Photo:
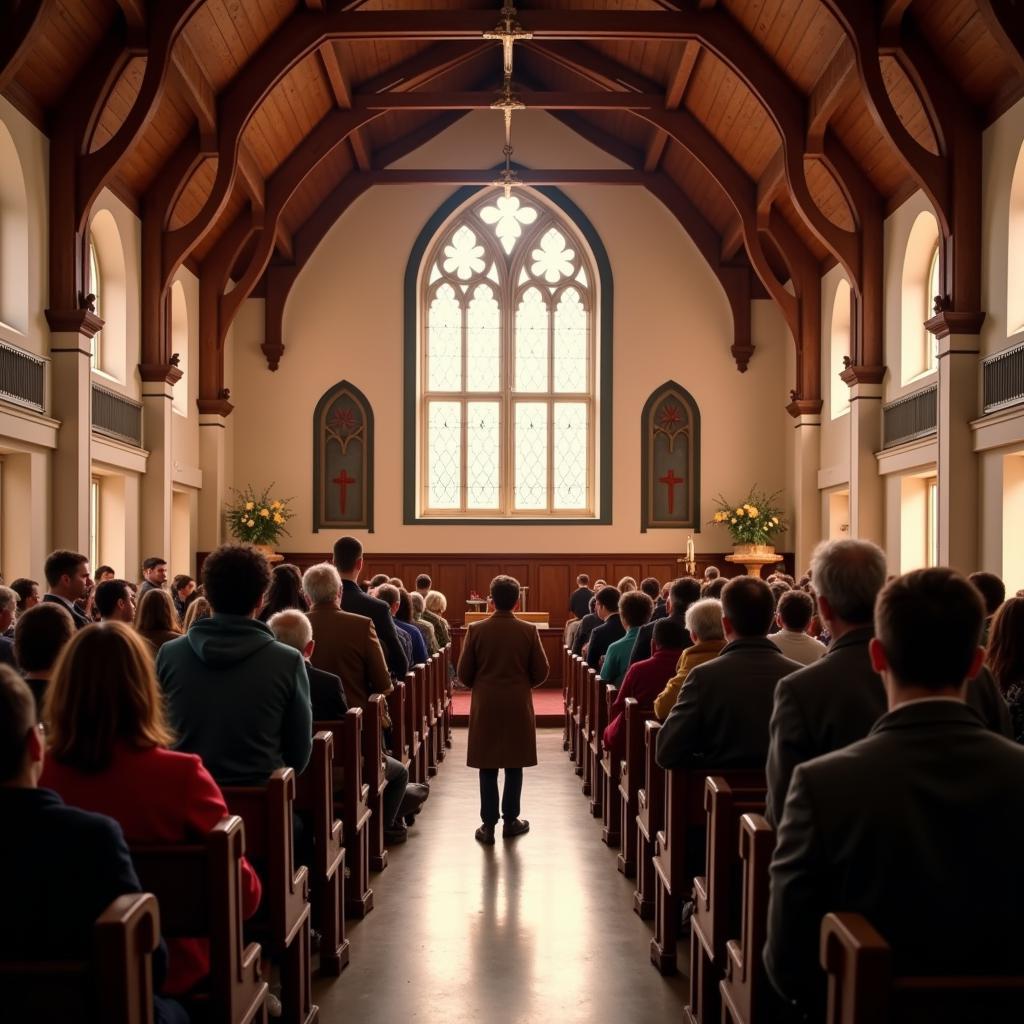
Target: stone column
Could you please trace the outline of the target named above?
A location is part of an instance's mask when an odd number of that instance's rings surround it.
[[[226,439],[227,418],[232,408],[227,401],[201,400],[199,422],[199,455],[203,484],[199,493],[197,550],[207,552],[218,546],[224,540],[224,523],[223,510],[227,495],[227,472]]]
[[[938,391],[937,414],[938,455],[937,478],[938,506],[938,561],[966,574],[979,569],[979,507],[980,503],[978,459],[974,451],[974,439],[970,424],[979,414],[979,388],[978,371],[980,344],[980,330],[984,313],[962,313],[946,310],[927,321],[925,326],[938,339]]]
[[[885,368],[849,366],[841,377],[850,387],[850,536],[873,541],[881,546],[885,544],[883,511],[884,497],[883,481],[878,471],[876,453],[881,449],[881,433],[882,379]]]
[[[173,385],[166,379],[144,381],[142,387],[143,443],[149,454],[145,473],[141,481],[141,501],[140,530],[141,557],[157,556],[170,560],[172,496],[172,419]],[[128,571],[141,572],[141,566],[127,566]]]
[[[89,550],[90,521],[91,443],[91,341],[104,322],[93,312],[82,309],[66,311],[46,310],[51,333],[50,354],[50,387],[52,416],[60,422],[52,465],[52,507],[53,511],[51,544],[53,548],[66,548],[85,553]]]
[[[818,488],[818,472],[820,464],[820,445],[821,423],[820,412],[801,412],[797,411],[793,428],[794,503],[795,529],[792,535],[797,576],[808,570],[812,551],[821,537],[821,500]]]

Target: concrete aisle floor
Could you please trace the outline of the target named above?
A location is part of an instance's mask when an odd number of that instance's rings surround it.
[[[407,844],[392,850],[388,868],[372,880],[377,905],[366,919],[350,927],[351,962],[338,980],[315,983],[315,994],[324,1024],[366,1024],[428,1021],[432,1024],[516,1024],[546,1021],[572,1024],[679,1020],[686,997],[686,978],[662,979],[648,960],[651,928],[631,911],[632,883],[615,870],[615,853],[600,842],[600,823],[592,818],[561,745],[561,730],[539,730],[539,766],[525,771],[523,814],[532,823],[529,835],[503,843],[499,833],[495,847],[482,847],[472,839],[478,820],[478,774],[465,767],[466,730],[456,729],[453,748],[431,785],[431,798]],[[680,949],[680,968],[687,969],[688,945]]]

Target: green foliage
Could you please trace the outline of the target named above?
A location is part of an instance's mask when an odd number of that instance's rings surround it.
[[[744,501],[736,504],[726,501],[721,494],[716,499],[717,510],[709,524],[724,525],[730,533],[733,544],[769,544],[776,535],[785,531],[786,527],[778,499],[781,492],[770,494],[757,490],[756,485],[749,493]]]
[[[248,485],[242,490],[233,489],[236,498],[225,506],[225,520],[230,535],[240,542],[253,544],[274,545],[281,536],[289,535],[285,525],[295,514],[290,505],[292,498],[271,498],[273,483],[260,492],[256,492],[252,485]]]

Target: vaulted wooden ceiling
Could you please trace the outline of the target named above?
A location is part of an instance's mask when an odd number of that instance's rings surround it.
[[[518,20],[534,37],[515,46],[515,82],[527,105],[540,105],[621,160],[686,222],[712,263],[750,263],[785,311],[787,300],[779,289],[802,259],[816,268],[837,260],[852,270],[857,292],[865,256],[866,208],[890,209],[925,182],[939,196],[955,175],[935,162],[953,156],[948,108],[955,108],[960,124],[987,125],[1024,93],[1024,29],[1014,0],[521,0]],[[55,138],[74,136],[62,152],[82,166],[74,190],[81,206],[97,183],[109,185],[164,235],[156,301],[181,260],[201,268],[232,316],[235,305],[224,293],[228,273],[252,288],[269,286],[266,268],[294,264],[323,234],[323,223],[362,190],[386,178],[384,167],[475,107],[487,106],[501,81],[500,44],[481,37],[498,22],[498,4],[458,0],[156,0],[15,0],[0,47],[0,89],[12,103]]]

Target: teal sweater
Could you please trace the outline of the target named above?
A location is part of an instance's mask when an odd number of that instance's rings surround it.
[[[635,641],[640,631],[640,627],[630,627],[622,638],[614,642],[609,646],[602,664],[600,674],[602,681],[616,687],[620,686],[627,670]]]
[[[177,750],[198,754],[219,785],[262,785],[277,768],[290,767],[301,773],[310,758],[312,718],[308,678],[301,653],[277,641],[264,623],[242,616],[218,614],[195,623],[187,634],[161,646],[156,661],[157,675],[165,695],[170,723],[178,738]]]

